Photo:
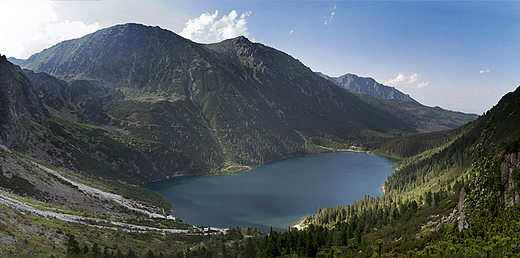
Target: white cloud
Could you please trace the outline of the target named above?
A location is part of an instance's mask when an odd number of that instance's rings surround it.
[[[383,83],[384,84],[394,86],[403,85],[407,87],[410,86],[413,88],[415,88],[419,89],[424,87],[428,85],[430,83],[428,82],[423,82],[419,83],[416,87],[412,86],[412,84],[416,83],[419,79],[421,77],[419,74],[415,73],[411,75],[407,76],[403,74],[400,73],[396,78],[390,79]]]
[[[415,82],[419,79],[420,75],[419,75],[415,73],[416,74],[414,74],[410,76],[409,77],[408,81],[403,84],[411,84]]]
[[[480,70],[479,73],[483,74],[484,73],[488,73],[491,71],[488,69],[486,70]]]
[[[331,23],[334,17],[335,13],[335,11],[337,8],[335,5],[329,17],[325,20],[324,25],[327,25]]]
[[[422,82],[417,85],[417,88],[420,89],[426,87],[429,83],[429,81],[425,82]]]
[[[33,54],[64,40],[81,37],[86,34],[96,31],[99,27],[98,23],[86,24],[81,21],[60,20],[54,9],[54,2],[48,1],[16,1],[14,2],[2,3],[2,14],[0,17],[0,39],[0,50],[2,54],[19,58],[26,58]]]
[[[189,17],[181,11],[170,6],[159,0],[120,0],[98,1],[62,1],[40,0],[0,0],[0,9],[2,13],[0,17],[0,53],[9,57],[26,58],[33,54],[64,40],[80,37],[106,27],[131,22],[154,26],[157,25],[173,31],[181,31]]]
[[[404,81],[406,80],[406,76],[402,74],[398,74],[398,76],[397,77],[393,79],[389,79],[389,80],[383,83],[383,84],[392,85],[392,86],[400,84]]]
[[[392,85],[393,86],[406,84],[410,84],[415,83],[419,78],[421,76],[415,73],[409,76],[405,76],[404,74],[398,74],[398,76],[396,78],[388,80],[389,81],[384,82],[384,84]]]
[[[76,21],[70,22],[69,20],[65,20],[65,21],[57,23],[50,23],[46,24],[43,31],[37,32],[34,36],[38,40],[54,44],[55,43],[70,39],[77,38],[84,36],[84,35],[92,33],[100,29],[98,23],[90,24],[86,24],[81,21]],[[42,37],[38,39],[37,37]]]
[[[179,35],[199,43],[210,43],[217,42],[242,35],[248,37],[249,35],[247,26],[246,17],[250,16],[251,12],[242,13],[239,17],[235,10],[231,11],[229,15],[225,15],[219,20],[217,20],[218,14],[218,10],[216,10],[214,14],[207,13],[203,13],[200,17],[192,19],[185,23],[185,27]]]

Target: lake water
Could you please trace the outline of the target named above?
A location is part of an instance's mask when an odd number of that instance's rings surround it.
[[[397,160],[371,154],[350,152],[336,152],[295,157],[259,166],[242,173],[229,175],[178,177],[145,185],[144,187],[159,193],[172,203],[173,216],[181,218],[184,222],[194,225],[202,225],[222,228],[235,227],[248,228],[257,228],[267,232],[271,226],[277,230],[285,230],[290,226],[296,224],[308,215],[316,213],[318,207],[336,206],[350,204],[355,200],[363,199],[364,195],[377,196],[381,195],[380,188],[388,175],[395,171],[390,165]]]

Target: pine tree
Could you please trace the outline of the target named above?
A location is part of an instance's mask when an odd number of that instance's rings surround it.
[[[75,239],[75,235],[71,234],[68,234],[69,238],[67,242],[67,252],[70,254],[77,254],[81,252],[79,245],[79,242]]]

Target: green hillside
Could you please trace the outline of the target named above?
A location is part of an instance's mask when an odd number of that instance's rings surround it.
[[[387,142],[374,152],[404,158],[395,164],[398,171],[389,178],[385,184],[385,189],[398,189],[405,191],[415,188],[425,183],[431,184],[436,183],[437,187],[446,185],[472,164],[472,155],[480,137],[487,124],[497,126],[489,142],[494,148],[504,149],[512,142],[520,138],[520,133],[515,125],[520,122],[516,110],[518,106],[520,90],[506,94],[497,105],[476,120],[460,128],[449,131],[429,134],[424,134],[405,137]]]

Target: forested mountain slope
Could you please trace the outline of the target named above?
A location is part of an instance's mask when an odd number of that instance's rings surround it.
[[[478,119],[459,128],[448,131],[426,134],[422,134],[405,137],[388,142],[375,151],[396,157],[403,158],[395,164],[398,171],[389,177],[385,184],[385,190],[399,189],[399,191],[406,191],[426,183],[431,184],[437,184],[437,187],[446,185],[468,168],[473,161],[472,154],[485,127],[489,124],[495,126],[494,133],[488,143],[496,148],[503,149],[512,142],[520,138],[520,131],[517,126],[520,122],[520,114],[518,110],[520,102],[520,89],[518,88],[513,92],[508,93],[491,109]]]
[[[398,169],[385,183],[382,197],[368,197],[344,206],[319,209],[317,214],[308,216],[301,226],[308,226],[309,230],[285,233],[278,237],[282,243],[294,238],[315,236],[316,242],[310,245],[311,249],[297,249],[302,252],[311,251],[311,255],[336,255],[349,257],[376,256],[392,257],[396,255],[415,257],[473,257],[479,256],[496,257],[513,256],[518,253],[520,194],[520,117],[519,113],[520,87],[513,92],[506,94],[497,105],[476,120],[458,129],[406,137],[388,142],[379,149],[380,152],[404,158],[395,164]],[[284,249],[277,245],[278,252]]]

